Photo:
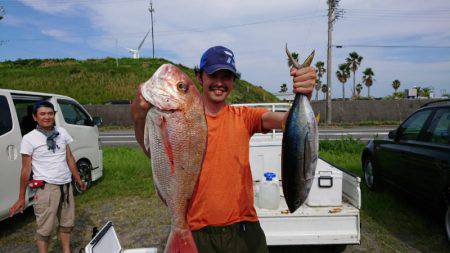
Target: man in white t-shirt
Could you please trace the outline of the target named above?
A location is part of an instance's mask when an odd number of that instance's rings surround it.
[[[20,152],[22,155],[22,166],[20,182],[20,191],[18,201],[10,208],[10,217],[19,211],[23,211],[25,204],[25,194],[27,186],[29,182],[31,170],[33,173],[33,179],[30,183],[37,188],[35,197],[34,210],[36,217],[37,228],[36,233],[36,243],[40,253],[46,253],[48,249],[48,242],[53,229],[56,225],[58,229],[58,234],[61,244],[63,253],[70,253],[70,234],[74,227],[75,213],[72,184],[71,183],[73,177],[80,186],[82,190],[86,190],[86,184],[81,180],[72,154],[69,145],[73,140],[66,130],[60,127],[55,127],[55,112],[54,107],[49,101],[39,101],[33,107],[33,118],[37,123],[37,128],[25,135],[22,140],[20,148]]]

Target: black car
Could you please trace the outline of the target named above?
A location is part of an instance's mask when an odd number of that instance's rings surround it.
[[[379,139],[371,140],[363,151],[361,160],[364,174],[364,182],[370,190],[380,190],[385,182],[406,192],[415,198],[425,201],[430,204],[430,210],[442,210],[445,215],[445,225],[447,237],[450,241],[450,124],[450,99],[427,103],[411,115],[396,129],[389,132],[388,139]]]

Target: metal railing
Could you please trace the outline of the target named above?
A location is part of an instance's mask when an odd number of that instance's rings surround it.
[[[232,106],[243,106],[268,109],[269,111],[276,112],[286,112],[290,109],[291,105],[291,103],[244,103],[242,104],[232,104]],[[270,132],[272,133],[263,134],[259,133],[254,135],[251,140],[262,141],[272,141],[277,139],[281,140],[282,134],[282,130],[278,129],[275,129]]]

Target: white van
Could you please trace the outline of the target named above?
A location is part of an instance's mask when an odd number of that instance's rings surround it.
[[[82,179],[89,187],[92,182],[100,178],[103,173],[103,166],[102,151],[99,139],[99,134],[97,126],[101,123],[101,119],[97,117],[92,118],[84,108],[75,100],[69,97],[61,95],[13,90],[0,89],[0,206],[0,221],[8,217],[9,208],[14,204],[18,197],[20,184],[21,162],[21,156],[19,153],[19,147],[23,136],[36,127],[36,123],[32,117],[32,107],[35,102],[41,100],[46,100],[50,102],[54,105],[56,111],[55,120],[56,125],[65,128],[74,140],[70,145],[72,151],[75,158],[80,175]],[[32,203],[33,192],[28,189],[26,199],[26,205],[30,206]],[[76,193],[81,193],[79,186],[74,183]]]

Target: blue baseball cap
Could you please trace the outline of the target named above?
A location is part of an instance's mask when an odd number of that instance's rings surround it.
[[[219,70],[223,69],[231,71],[234,75],[238,75],[236,73],[234,54],[230,49],[222,46],[214,46],[205,51],[201,57],[199,69],[204,71],[208,74],[211,74]]]

